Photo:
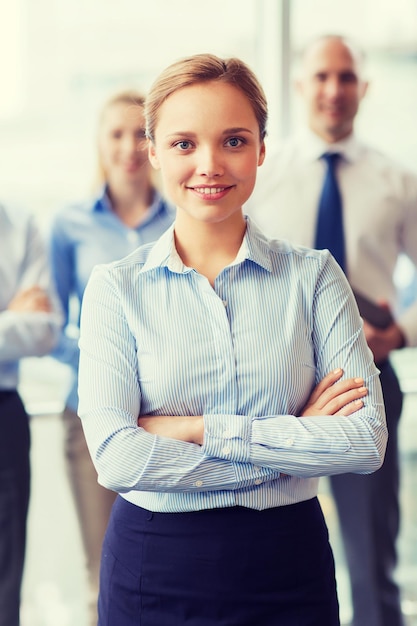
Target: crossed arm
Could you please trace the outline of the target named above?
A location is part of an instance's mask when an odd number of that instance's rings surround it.
[[[39,286],[36,285],[29,288],[23,289],[15,294],[15,295],[7,307],[9,311],[20,312],[51,312],[52,308],[50,300],[47,293]]]
[[[343,374],[343,369],[336,369],[325,376],[315,388],[299,417],[327,415],[349,416],[364,406],[362,398],[368,393],[362,378],[352,378],[340,381]],[[137,424],[149,433],[196,444],[202,445],[204,437],[204,421],[203,416],[139,416]]]

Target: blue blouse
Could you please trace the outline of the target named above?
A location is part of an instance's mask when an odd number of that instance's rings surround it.
[[[135,228],[131,228],[122,222],[112,209],[106,188],[96,200],[65,207],[55,215],[51,225],[50,246],[50,259],[57,290],[65,316],[65,325],[57,347],[53,353],[54,357],[71,367],[73,371],[73,382],[66,404],[75,412],[78,406],[77,381],[79,354],[78,344],[79,332],[79,313],[85,288],[93,267],[97,264],[110,262],[124,257],[141,245],[154,241],[172,224],[175,216],[175,210],[155,191],[153,202],[144,220]]]

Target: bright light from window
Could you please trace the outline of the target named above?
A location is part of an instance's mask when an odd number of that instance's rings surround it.
[[[22,14],[20,2],[12,2],[2,1],[0,4],[0,71],[1,75],[2,91],[0,99],[0,118],[8,117],[16,113],[21,108],[22,100],[22,35]]]

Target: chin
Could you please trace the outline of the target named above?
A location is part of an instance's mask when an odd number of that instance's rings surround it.
[[[326,124],[324,129],[327,134],[337,137],[345,136],[348,132],[349,125],[347,124],[345,119],[335,118],[337,119],[333,118],[327,121],[329,122]]]

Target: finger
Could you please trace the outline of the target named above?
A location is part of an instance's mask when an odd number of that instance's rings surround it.
[[[366,396],[368,392],[366,387],[363,386],[356,389],[352,389],[346,392],[341,394],[334,398],[329,402],[322,408],[329,414],[336,414],[340,410],[350,403],[361,399]]]
[[[310,405],[316,402],[325,391],[333,386],[335,382],[339,380],[343,374],[343,370],[340,368],[336,369],[328,374],[317,384],[310,397],[309,404]]]
[[[363,400],[358,399],[345,406],[336,413],[335,414],[335,415],[342,416],[347,416],[351,415],[360,409],[363,408],[364,404]]]
[[[364,386],[364,382],[363,378],[351,378],[341,381],[327,389],[323,393],[317,404],[323,408],[330,403],[335,399],[349,391],[358,389]]]

